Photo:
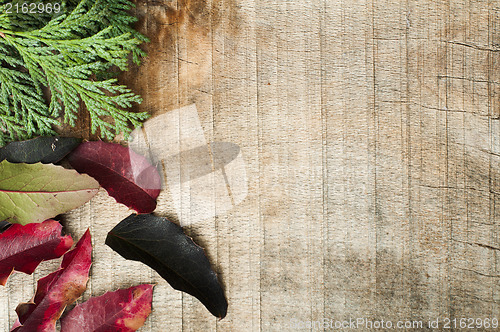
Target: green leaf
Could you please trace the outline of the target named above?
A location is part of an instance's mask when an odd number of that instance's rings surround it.
[[[0,220],[5,220],[12,223],[18,223],[23,225],[34,222],[41,222],[82,205],[93,197],[97,192],[100,184],[88,175],[80,174],[73,170],[69,170],[62,167],[50,164],[14,164],[5,160],[0,163]]]

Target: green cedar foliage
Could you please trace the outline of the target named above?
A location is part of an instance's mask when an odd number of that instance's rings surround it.
[[[137,20],[127,12],[134,6],[129,0],[69,0],[49,1],[29,0],[35,4],[59,3],[61,9],[59,13],[16,13],[14,7],[7,13],[7,6],[18,3],[20,7],[27,0],[0,0],[0,146],[13,139],[25,139],[33,136],[54,134],[53,125],[60,124],[60,119],[74,127],[80,103],[84,105],[90,116],[92,134],[99,130],[102,137],[110,139],[122,131],[127,137],[131,130],[130,125],[137,127],[148,117],[148,113],[137,113],[124,110],[134,103],[140,103],[142,99],[125,86],[117,84],[117,80],[110,75],[115,69],[127,70],[128,57],[131,53],[134,61],[137,65],[144,54],[139,45],[148,39],[133,29],[130,25]],[[49,97],[44,96],[44,89],[50,91]]]

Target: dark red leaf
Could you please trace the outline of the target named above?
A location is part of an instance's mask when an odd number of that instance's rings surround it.
[[[13,270],[20,271],[28,274],[32,274],[41,261],[53,259],[60,257],[72,246],[73,242],[71,236],[61,236],[62,227],[57,221],[49,219],[42,223],[33,223],[23,226],[16,223],[0,234],[0,284],[3,286]]]
[[[101,141],[85,142],[69,154],[68,158],[72,166],[80,173],[86,173],[96,179],[102,187],[106,189],[110,196],[114,197],[116,201],[125,205],[133,209],[139,213],[151,213],[156,207],[156,199],[159,194],[161,186],[161,181],[160,176],[155,166],[151,165],[146,158],[136,153],[130,149],[114,143],[106,143]]]
[[[151,306],[153,290],[153,285],[145,284],[138,286],[107,293],[101,296],[92,298],[82,304],[77,306],[61,319],[61,332],[130,332],[135,331],[143,325],[148,316],[151,312]]]
[[[11,331],[22,332],[31,332],[35,331],[44,332],[54,332],[56,323],[66,306],[74,302],[85,290],[91,263],[91,238],[88,230],[77,244],[73,250],[65,254],[62,261],[60,269],[39,280],[37,286],[36,294],[30,303],[22,303],[16,309],[19,319],[15,324]]]

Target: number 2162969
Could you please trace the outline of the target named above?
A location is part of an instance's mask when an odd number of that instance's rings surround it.
[[[4,12],[8,14],[12,13],[35,14],[47,13],[49,14],[54,13],[58,14],[61,10],[61,6],[60,3],[35,3],[25,2],[23,3],[7,3],[4,8]]]

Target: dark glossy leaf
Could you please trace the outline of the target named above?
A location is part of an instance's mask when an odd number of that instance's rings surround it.
[[[83,304],[78,305],[61,319],[61,331],[66,332],[133,332],[140,328],[144,323],[151,312],[151,307],[153,292],[153,285],[147,284],[137,286],[108,293],[101,296],[91,298]]]
[[[0,235],[0,285],[5,285],[6,280],[14,270],[30,274],[32,274],[41,261],[59,258],[72,246],[73,242],[71,236],[61,236],[62,227],[57,221],[48,219],[42,223],[34,223],[24,226],[17,224],[13,225]]]
[[[0,149],[0,161],[5,160],[5,159],[13,163],[35,163],[39,162],[46,163],[54,163],[58,162],[81,143],[81,139],[65,137],[38,137],[30,140],[12,142]]]
[[[68,156],[71,166],[81,173],[86,173],[95,178],[104,189],[119,202],[133,209],[139,213],[151,213],[156,207],[156,199],[160,193],[161,183],[160,176],[156,168],[147,161],[147,159],[128,148],[115,143],[107,143],[100,141],[84,142]]]
[[[163,218],[151,215],[137,215],[133,214],[122,221],[109,232],[105,243],[126,259],[141,261],[155,270],[174,288],[188,293],[199,299],[212,314],[220,318],[224,318],[227,311],[227,302],[222,289],[218,281],[216,273],[212,270],[209,262],[202,248],[195,244],[191,238],[185,235],[181,227]]]
[[[6,230],[10,227],[12,226],[12,224],[6,221],[0,221],[0,233],[4,232]]]
[[[51,332],[56,332],[56,322],[59,318],[67,305],[72,303],[84,293],[91,264],[91,238],[88,229],[74,249],[66,253],[63,258],[60,269],[38,280],[36,293],[33,299],[28,303],[22,303],[16,309],[19,318],[14,325],[11,331],[22,332],[32,332],[36,331]]]

